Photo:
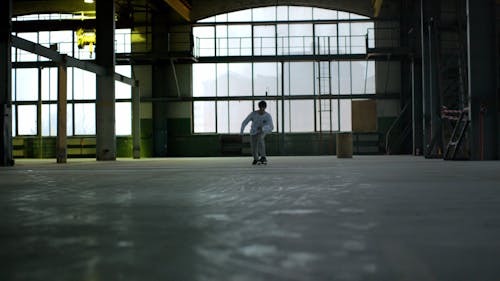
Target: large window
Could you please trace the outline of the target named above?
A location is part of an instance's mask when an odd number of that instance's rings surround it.
[[[13,135],[32,135],[53,136],[57,135],[57,104],[58,70],[54,67],[40,67],[33,64],[33,68],[13,68],[12,74],[13,124]],[[96,74],[76,68],[68,68],[67,77],[67,97],[68,101],[67,116],[67,136],[78,135],[96,135],[95,121]],[[14,35],[48,47],[51,45],[56,44],[60,53],[84,60],[95,60],[95,53],[87,46],[81,49],[77,45],[75,31],[43,31],[34,33],[19,33]],[[131,135],[131,86],[115,81],[115,92],[116,104],[115,109],[116,135]],[[131,51],[130,29],[116,30],[115,41],[115,49],[117,53],[126,53]],[[12,49],[13,62],[29,62],[46,61],[48,59],[14,48]],[[15,18],[14,20],[35,20],[73,18],[73,15],[32,15]],[[125,76],[131,77],[131,65],[117,65],[115,71]],[[41,115],[41,120],[36,119]]]
[[[366,53],[366,37],[374,25],[372,20],[364,16],[338,11],[307,7],[284,6],[250,9],[217,16],[198,21],[193,30],[195,41],[195,55],[200,56],[248,56],[299,55],[312,55],[361,54]],[[249,24],[240,24],[245,21]]]
[[[193,113],[195,133],[238,133],[241,122],[255,107],[259,99],[265,99],[268,104],[267,110],[272,116],[278,132],[351,131],[351,113],[350,100],[360,95],[375,94],[375,65],[373,61],[359,60],[358,54],[366,54],[366,36],[373,27],[373,21],[368,17],[344,12],[310,7],[288,6],[276,6],[250,9],[219,15],[196,22],[193,32],[195,39],[195,55],[202,57],[217,57],[216,63],[193,63]],[[248,62],[234,62],[233,58],[224,63],[225,57],[245,56]],[[269,56],[264,60],[253,59],[261,56]]]
[[[314,87],[314,62],[290,62],[285,64],[285,71],[284,75],[285,85],[285,94],[290,95],[313,95]]]
[[[37,106],[35,105],[18,105],[17,108],[16,112],[18,115],[23,117],[23,121],[19,120],[19,123],[17,127],[18,133],[20,135],[36,135],[37,133]]]

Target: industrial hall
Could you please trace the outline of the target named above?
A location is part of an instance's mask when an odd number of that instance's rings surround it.
[[[0,5],[0,251],[1,281],[145,281],[168,280],[203,281],[327,281],[450,281],[497,281],[500,277],[500,0],[485,0],[1,0]]]

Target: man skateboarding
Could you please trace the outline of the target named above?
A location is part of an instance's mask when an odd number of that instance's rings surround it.
[[[254,111],[250,113],[242,123],[241,127],[240,134],[243,134],[243,131],[250,121],[252,122],[250,131],[251,139],[251,148],[253,159],[252,165],[261,164],[267,164],[265,142],[265,136],[273,130],[273,123],[271,115],[265,111],[267,106],[266,101],[260,101],[258,104],[259,109]]]

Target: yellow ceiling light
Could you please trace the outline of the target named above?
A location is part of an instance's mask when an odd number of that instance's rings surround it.
[[[94,0],[84,0],[85,3],[89,3],[90,4],[94,3]]]
[[[73,15],[72,19],[75,20],[84,20],[95,19],[96,17],[96,12],[94,11],[76,11],[78,12],[74,12]]]

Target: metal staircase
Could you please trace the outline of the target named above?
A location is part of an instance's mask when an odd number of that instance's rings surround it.
[[[385,151],[387,155],[394,154],[398,154],[402,151],[401,147],[406,141],[407,143],[407,138],[411,136],[412,129],[411,116],[411,103],[407,103],[401,110],[398,116],[391,125],[387,131],[385,137]]]
[[[445,22],[442,20],[438,22],[437,31],[435,35],[439,38],[434,42],[439,42],[436,51],[437,59],[439,70],[438,86],[440,95],[441,109],[442,138],[444,146],[443,158],[447,160],[460,159],[465,159],[469,158],[468,145],[467,139],[468,131],[469,117],[467,105],[467,74],[466,43],[465,7],[463,1],[456,0],[454,10],[449,11],[447,18],[452,18],[452,21]]]
[[[468,110],[464,110],[460,112],[459,116],[456,121],[454,128],[448,143],[445,150],[443,157],[446,160],[452,160],[457,159],[457,153],[464,156],[465,152],[460,150],[465,148],[462,144],[469,124],[468,114]]]

